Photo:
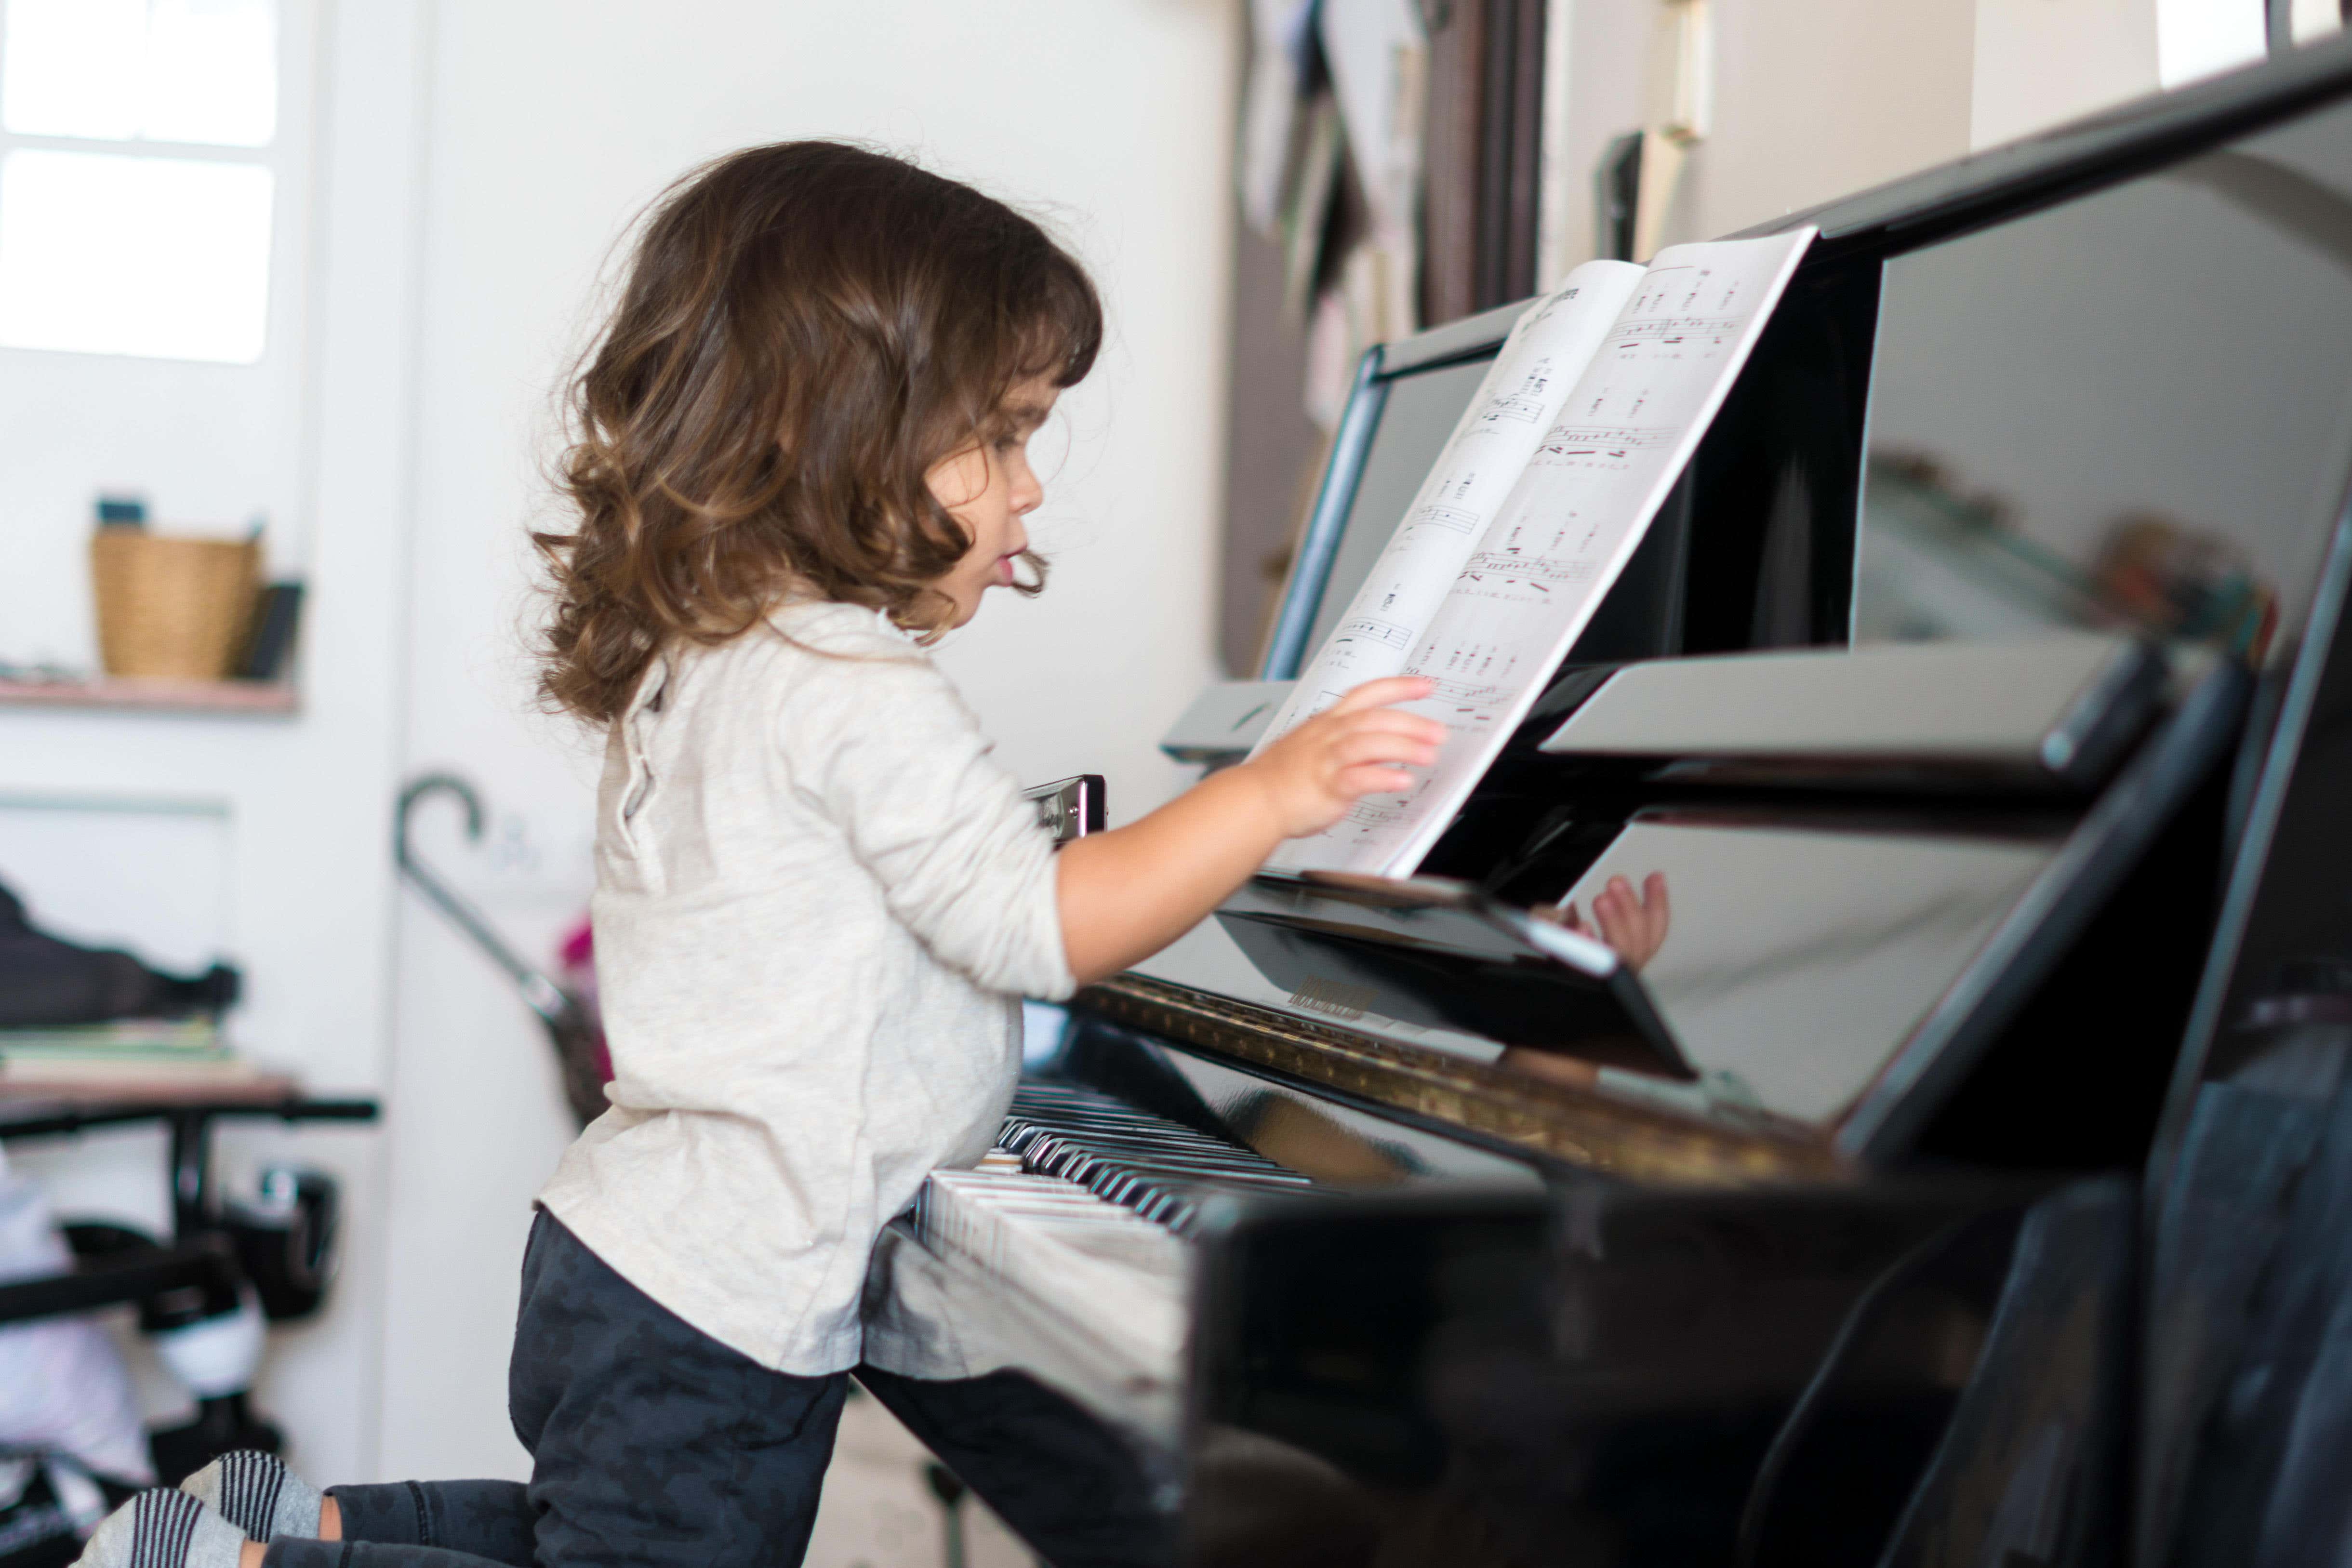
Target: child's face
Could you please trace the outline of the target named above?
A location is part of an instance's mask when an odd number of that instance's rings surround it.
[[[938,463],[925,477],[933,498],[972,536],[972,546],[952,569],[929,584],[955,605],[948,626],[961,626],[976,615],[988,587],[1012,585],[1015,559],[1029,544],[1023,518],[1043,501],[1042,488],[1028,462],[1026,444],[1051,412],[1059,390],[1043,376],[1014,386],[1001,411],[1003,422],[991,437]]]

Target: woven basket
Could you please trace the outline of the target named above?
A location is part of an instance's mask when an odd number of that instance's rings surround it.
[[[237,542],[159,536],[131,529],[100,529],[91,539],[91,565],[100,653],[109,676],[209,680],[228,677],[248,633],[258,583],[259,546],[257,541]]]

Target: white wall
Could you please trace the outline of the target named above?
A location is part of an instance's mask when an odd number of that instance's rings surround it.
[[[1958,156],[1968,150],[1975,0],[1712,0],[1716,41],[1716,87],[1709,133],[1686,160],[1662,235],[1664,243],[1716,237]],[[1661,0],[1573,0],[1552,13],[1570,21],[1570,83],[1565,108],[1563,248],[1571,264],[1595,253],[1591,172],[1612,137],[1656,121],[1664,90],[1654,55],[1654,23]]]
[[[2160,89],[2173,88],[2260,59],[2266,53],[2265,6],[2261,0],[1977,0],[1969,146],[1982,148],[2011,141]]]
[[[1978,0],[1969,146],[1978,149],[2005,142],[2151,90],[2158,83],[2158,55],[2153,0]]]
[[[412,768],[456,767],[519,823],[504,870],[465,850],[437,817],[434,839],[505,925],[541,948],[586,897],[589,756],[561,724],[530,717],[518,626],[526,613],[520,546],[552,386],[589,320],[596,269],[630,214],[695,161],[745,143],[809,135],[869,139],[1036,209],[1073,242],[1104,287],[1112,333],[1099,368],[1036,449],[1045,458],[1067,443],[1032,532],[1057,566],[1045,598],[995,603],[942,654],[1019,774],[1040,781],[1081,770],[1108,774],[1114,816],[1134,816],[1177,783],[1152,742],[1210,672],[1230,152],[1237,12],[1232,0],[886,0],[856,5],[702,0],[656,6],[550,0],[464,0],[436,7],[431,68],[406,756]],[[541,1038],[501,981],[411,899],[401,910],[392,1208],[381,1474],[521,1474],[522,1454],[505,1427],[504,1373],[528,1201],[567,1139]]]
[[[1814,0],[1799,9],[1764,0],[1718,1],[1716,114],[1708,141],[1695,153],[1684,182],[1689,206],[1679,228],[1691,238],[1727,233],[1853,192],[1959,155],[1967,137],[1970,7],[1960,0]]]
[[[2263,0],[1713,0],[1716,80],[1709,132],[1690,153],[1664,226],[1662,243],[1722,236],[2261,57]],[[1612,136],[1659,121],[1664,90],[1653,38],[1663,0],[1558,0],[1552,16],[1568,20],[1570,86],[1564,110],[1563,254],[1572,262],[1593,254],[1591,171]]]

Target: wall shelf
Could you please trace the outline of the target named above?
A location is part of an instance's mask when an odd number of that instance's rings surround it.
[[[33,681],[0,679],[0,709],[28,709],[163,712],[235,716],[288,717],[299,710],[299,692],[291,683],[234,680],[194,681],[128,678],[101,678],[79,680]]]

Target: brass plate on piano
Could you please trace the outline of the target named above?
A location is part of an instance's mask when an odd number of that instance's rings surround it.
[[[1823,1142],[1706,1125],[1593,1090],[1538,1079],[1442,1053],[1316,1023],[1128,973],[1086,988],[1070,1004],[1076,1009],[1352,1097],[1602,1173],[1643,1181],[1705,1186],[1853,1179],[1856,1171]]]

